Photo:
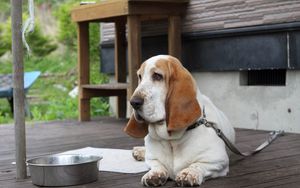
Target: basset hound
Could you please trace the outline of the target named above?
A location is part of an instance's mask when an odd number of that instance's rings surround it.
[[[208,97],[202,94],[198,88],[196,83],[192,76],[182,65],[178,59],[168,55],[157,55],[145,61],[137,72],[139,82],[138,86],[134,92],[130,102],[134,110],[132,115],[124,130],[128,134],[133,137],[144,138],[145,144],[145,149],[137,148],[137,158],[145,156],[145,162],[151,168],[142,178],[142,184],[146,186],[160,186],[165,184],[169,178],[174,180],[178,186],[198,186],[208,178],[215,178],[221,176],[225,176],[229,170],[229,159],[224,142],[219,138],[213,129],[203,125],[197,126],[193,126],[203,115],[203,107],[205,106],[206,119],[223,131],[227,138],[233,143],[235,139],[235,132],[228,119],[211,101]]]

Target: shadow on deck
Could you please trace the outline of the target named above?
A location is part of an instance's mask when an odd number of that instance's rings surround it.
[[[27,138],[27,157],[29,158],[49,154],[53,154],[65,151],[89,146],[92,147],[130,149],[134,146],[143,145],[143,140],[129,137],[122,130],[126,123],[126,120],[118,120],[110,118],[102,118],[93,121],[82,123],[74,120],[68,121],[61,121],[45,123],[35,123],[28,125],[26,130]],[[244,159],[232,155],[229,175],[222,178],[207,180],[201,187],[203,188],[232,187],[285,187],[289,188],[296,187],[300,187],[300,134],[287,134],[273,142],[270,146],[257,155]],[[0,125],[0,188],[21,188],[36,187],[31,182],[30,178],[23,181],[15,181],[15,166],[11,164],[14,160],[14,130],[12,125]],[[139,183],[143,173],[137,174],[123,174],[117,173],[99,172],[99,178],[97,182],[80,186],[72,186],[89,188],[96,187],[105,187],[109,188],[114,187],[128,187],[132,188],[137,187],[144,187]],[[265,139],[267,132],[241,129],[237,129],[237,145],[243,150],[248,150],[258,145]],[[163,187],[175,187],[174,183],[170,181]]]

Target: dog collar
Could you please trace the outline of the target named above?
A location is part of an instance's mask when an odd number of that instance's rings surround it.
[[[188,125],[187,131],[191,130],[200,126],[201,125],[205,125],[207,127],[212,127],[213,122],[212,124],[212,122],[208,122],[207,119],[202,117],[203,118],[201,118],[193,124],[189,126]]]
[[[203,109],[202,116],[199,120],[192,124],[193,125],[188,126],[187,131],[191,130],[200,126],[201,125],[205,125],[207,127],[213,127],[213,123],[208,121],[207,122],[205,110],[205,106],[203,106]]]

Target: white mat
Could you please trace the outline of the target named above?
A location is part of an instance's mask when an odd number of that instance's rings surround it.
[[[115,149],[99,148],[87,147],[82,149],[72,150],[61,153],[62,154],[78,154],[87,155],[85,154],[92,155],[101,156],[104,158],[100,161],[99,170],[100,171],[118,172],[121,173],[137,173],[144,172],[149,170],[145,162],[141,161],[136,161],[132,156],[132,150]]]

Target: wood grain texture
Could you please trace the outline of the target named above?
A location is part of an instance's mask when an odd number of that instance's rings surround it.
[[[294,188],[299,187],[300,181],[300,134],[288,134],[275,140],[271,145],[261,152],[254,156],[244,159],[234,155],[230,156],[230,171],[228,175],[224,177],[215,179],[210,179],[204,182],[200,187],[207,188],[228,188],[251,187],[255,188],[268,187],[279,187]],[[28,158],[71,150],[89,146],[92,147],[130,149],[134,146],[138,146],[143,145],[143,139],[135,139],[128,136],[122,131],[127,121],[110,118],[100,118],[87,122],[81,123],[75,120],[50,122],[46,123],[33,123],[26,126],[28,146]],[[33,188],[37,186],[32,185],[30,178],[20,181],[16,181],[15,176],[15,166],[10,163],[14,161],[13,137],[14,131],[13,125],[0,125],[0,188]],[[143,187],[140,182],[143,173],[133,174],[126,174],[103,172],[99,172],[99,180],[93,183],[77,186],[70,186],[73,188],[94,188],[98,187],[109,188],[113,187],[130,188]],[[236,134],[237,138],[236,143],[241,150],[248,150],[260,144],[266,137],[268,131],[258,131],[242,129],[236,129]],[[174,182],[170,181],[161,188],[167,188],[175,186]]]
[[[171,55],[181,60],[181,50],[182,46],[181,41],[181,17],[179,16],[170,16],[168,20],[169,24],[168,29],[168,47],[169,55]]]
[[[26,135],[25,128],[25,101],[24,78],[24,73],[23,54],[22,29],[22,0],[11,0],[12,7],[11,16],[12,20],[11,24],[12,32],[12,49],[13,71],[13,105],[14,113],[15,135],[15,146],[16,154],[15,154],[17,170],[16,177],[18,179],[23,179],[27,177],[26,170],[26,138],[25,133]]]
[[[292,22],[296,22],[300,20],[300,1],[294,0],[278,0],[274,1],[258,0],[236,0],[224,1],[208,0],[204,1],[196,0],[190,0],[187,7],[185,16],[183,17],[182,28],[183,33],[187,33],[203,31],[211,31],[230,28],[235,28],[251,26],[274,24]],[[156,24],[150,23],[142,26],[143,35],[149,36],[167,33],[167,23]],[[103,23],[103,34],[102,41],[107,41],[113,39],[113,25],[107,23]]]
[[[88,21],[97,20],[105,18],[111,18],[115,17],[124,16],[128,14],[128,1],[126,0],[114,0],[112,1],[105,1],[100,3],[88,5],[82,5],[78,7],[73,9],[71,13],[72,20],[76,22]]]
[[[81,85],[85,84],[89,84],[90,80],[90,72],[89,51],[89,23],[87,22],[80,22],[82,23],[78,23],[77,31],[78,43],[78,65],[79,87],[79,98],[78,96],[79,104],[78,108],[79,114],[79,120],[82,121],[89,121],[90,119],[90,101],[82,97],[83,92],[81,86]]]
[[[127,20],[128,28],[128,58],[129,82],[130,86],[129,87],[128,94],[128,98],[131,97],[134,91],[138,84],[138,80],[136,74],[136,73],[140,66],[142,62],[141,53],[141,23],[139,19],[139,16],[128,16]]]
[[[115,34],[115,63],[114,61],[115,69],[115,80],[119,83],[126,83],[127,70],[126,69],[126,49],[127,45],[126,40],[126,20],[121,20],[116,22],[115,23],[115,29],[116,27]],[[119,95],[117,98],[117,103],[116,114],[118,118],[126,118],[127,98],[127,93],[126,91],[124,95],[124,92],[123,95]]]

